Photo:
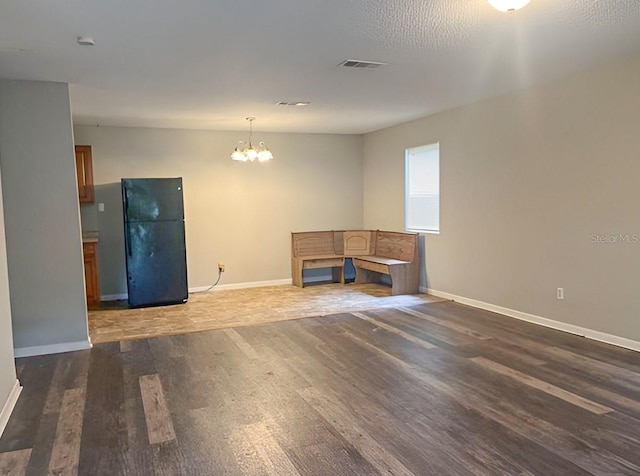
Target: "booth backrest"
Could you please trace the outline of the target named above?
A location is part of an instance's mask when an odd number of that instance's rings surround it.
[[[317,256],[322,256],[343,255],[343,239],[342,232],[338,231],[319,231],[315,232],[300,232],[292,233],[292,257]]]
[[[355,256],[361,256],[372,255],[375,248],[375,232],[365,230],[367,231],[346,231],[343,233],[344,239],[344,255],[348,257]]]
[[[380,231],[375,232],[376,237],[375,242],[375,255],[378,256],[410,262],[417,258],[417,235],[407,233]]]
[[[413,233],[365,230],[352,230],[350,231],[328,231],[296,232],[292,233],[292,257],[301,258],[308,256],[340,256],[353,257],[376,256],[410,262],[417,260],[417,235]]]

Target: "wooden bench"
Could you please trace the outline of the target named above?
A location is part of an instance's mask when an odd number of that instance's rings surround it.
[[[392,290],[392,295],[407,294],[415,294],[419,292],[419,258],[418,235],[413,233],[390,232],[377,230],[365,232],[344,232],[344,249],[345,257],[351,257],[356,271],[356,283],[379,282],[381,275],[387,275],[391,278]]]
[[[392,295],[419,293],[419,279],[418,235],[413,233],[390,232],[377,230],[359,230],[357,231],[327,231],[292,233],[292,281],[295,286],[304,287],[303,274],[304,269],[331,268],[333,281],[344,283],[344,258],[351,258],[356,271],[356,283],[379,282],[382,274],[390,277],[392,286]]]
[[[293,284],[300,287],[304,287],[303,278],[303,270],[307,269],[332,268],[333,281],[344,283],[344,269],[343,236],[341,231],[318,231],[316,232],[308,232],[292,233],[291,263],[292,269],[292,280]]]

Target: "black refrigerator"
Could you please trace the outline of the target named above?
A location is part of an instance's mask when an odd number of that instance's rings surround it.
[[[187,302],[188,296],[182,178],[164,178],[158,179],[147,178],[143,179],[121,179],[124,219],[124,229],[128,298],[129,307],[138,307],[182,303]]]

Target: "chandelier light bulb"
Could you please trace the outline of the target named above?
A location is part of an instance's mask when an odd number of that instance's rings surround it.
[[[248,158],[250,161],[254,161],[258,156],[258,152],[252,147],[251,146],[248,150],[247,148],[246,154]]]
[[[258,152],[258,161],[262,162],[267,161],[273,159],[273,155],[272,154],[268,149],[264,148],[264,143],[262,142],[260,143],[261,147],[261,148]]]
[[[531,0],[488,0],[489,4],[496,9],[503,12],[511,12],[522,8],[528,4]]]
[[[255,118],[253,117],[246,117],[250,125],[249,138],[249,142],[240,141],[239,146],[235,148],[231,155],[232,160],[244,162],[248,161],[252,162],[257,159],[260,162],[264,162],[273,159],[273,154],[269,151],[264,142],[260,142],[257,148],[254,148],[251,141],[252,137],[252,123]]]
[[[240,161],[245,161],[247,160],[247,156],[240,150],[237,147],[231,155],[231,157],[233,160]]]

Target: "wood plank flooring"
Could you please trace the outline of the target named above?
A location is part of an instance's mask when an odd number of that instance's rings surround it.
[[[24,389],[0,443],[0,474],[21,475],[382,475],[638,475],[640,466],[640,354],[451,302],[435,302],[338,314],[170,336],[99,344],[89,351],[18,359],[19,376]]]

